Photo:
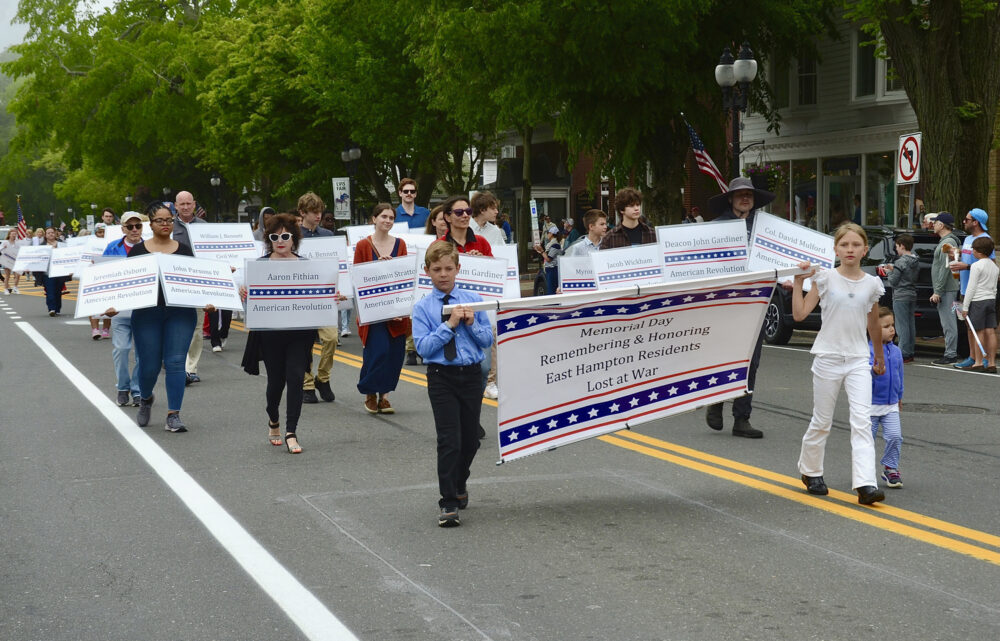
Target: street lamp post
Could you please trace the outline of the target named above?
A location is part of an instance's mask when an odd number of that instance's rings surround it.
[[[729,47],[725,48],[718,64],[715,69],[715,78],[723,93],[723,109],[731,112],[732,124],[732,174],[734,178],[740,176],[739,158],[740,154],[740,112],[745,113],[748,105],[750,85],[757,75],[757,62],[754,58],[748,42],[744,41],[739,52],[738,58],[734,61]]]
[[[169,195],[171,191],[169,187],[163,187],[162,192],[163,196],[163,200],[165,203],[168,199]]]
[[[131,195],[126,195],[124,199],[126,204],[126,211],[131,211],[132,197]]]
[[[352,143],[348,143],[342,152],[341,157],[348,175],[351,195],[351,199],[350,203],[351,209],[351,220],[356,223],[356,208],[355,203],[356,199],[355,176],[357,168],[357,164],[362,154],[361,149]]]
[[[216,223],[221,222],[221,206],[220,191],[221,179],[217,174],[213,174],[210,180],[210,184],[212,185],[215,199],[216,209]]]

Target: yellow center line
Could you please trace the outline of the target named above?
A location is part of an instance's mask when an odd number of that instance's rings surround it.
[[[985,539],[996,538],[991,535],[884,505],[868,507],[858,505],[844,506],[838,501],[846,501],[851,495],[835,491],[831,492],[838,502],[828,500],[767,482],[635,442],[648,440],[695,453],[706,460],[725,461],[731,469],[756,470],[750,473],[777,480],[783,484],[795,485],[789,478],[761,469],[709,455],[630,432],[623,431],[597,438],[603,442],[749,487],[852,520],[994,564],[1000,566],[1000,553],[884,517],[910,513],[913,522],[919,522],[923,519],[963,531],[967,538]]]

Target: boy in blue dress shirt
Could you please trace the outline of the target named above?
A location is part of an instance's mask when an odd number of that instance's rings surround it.
[[[427,366],[428,393],[434,417],[437,436],[437,464],[440,494],[438,526],[453,527],[460,525],[459,511],[468,505],[467,483],[472,462],[479,447],[479,422],[482,400],[481,372],[480,365],[494,338],[487,313],[470,311],[464,304],[482,302],[480,295],[455,287],[455,279],[460,268],[458,252],[450,242],[434,241],[425,253],[425,268],[435,289],[413,307],[412,330],[416,349]],[[442,314],[444,305],[457,305],[447,317]]]

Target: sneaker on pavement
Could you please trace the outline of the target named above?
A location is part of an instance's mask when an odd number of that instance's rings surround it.
[[[223,349],[221,345],[217,345],[212,347],[212,352],[215,353],[220,353],[224,350]]]
[[[16,287],[15,286],[12,290],[12,293],[15,294],[20,294],[19,289]]]
[[[227,339],[226,338],[222,338],[224,339],[221,339],[221,347],[224,349],[226,347],[227,343]]]
[[[498,398],[498,386],[494,383],[489,383],[486,387],[483,394],[485,398],[494,400]]]
[[[881,476],[887,487],[894,488],[900,488],[903,486],[899,472],[895,469],[886,467]]]
[[[315,390],[314,389],[310,390],[303,390],[303,403],[312,404],[318,403]]]
[[[92,329],[92,339],[96,341],[101,339],[101,335],[100,330],[95,328],[96,329]]]
[[[456,527],[461,524],[457,507],[441,507],[438,519],[438,525],[441,527]]]
[[[140,399],[139,411],[137,412],[136,422],[138,426],[143,427],[148,425],[151,415],[151,408],[156,397],[152,396],[147,399]]]
[[[110,337],[110,333],[108,329],[101,329],[101,338],[104,339],[109,339]]]
[[[50,310],[49,309],[48,314],[50,317],[54,317],[56,316],[56,312],[54,310]]]
[[[967,357],[967,358],[959,362],[953,364],[953,367],[959,369],[970,369],[976,365],[976,361],[971,357]]]
[[[196,383],[201,382],[200,377],[195,373],[186,373],[186,377],[185,384],[187,386]]]
[[[942,358],[932,361],[932,364],[937,365],[950,365],[958,362],[958,357],[942,357]]]
[[[117,393],[117,402],[118,406],[122,407],[126,406],[130,404],[130,396],[128,390],[119,390]]]
[[[165,428],[166,431],[177,433],[185,432],[187,431],[186,427],[181,420],[178,411],[173,413],[168,413]]]
[[[351,334],[350,330],[343,330],[345,331],[341,332],[341,336],[346,337],[351,336]]]
[[[133,394],[132,397],[132,403],[131,403],[133,407],[139,407],[141,403],[141,398],[139,394]]]

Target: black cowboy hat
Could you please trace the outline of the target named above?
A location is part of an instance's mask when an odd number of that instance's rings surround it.
[[[716,215],[720,215],[730,208],[729,198],[734,192],[748,189],[754,191],[754,209],[758,209],[768,204],[774,200],[776,195],[771,192],[755,188],[750,179],[745,177],[738,177],[730,181],[726,192],[711,197],[708,202],[709,209]]]

